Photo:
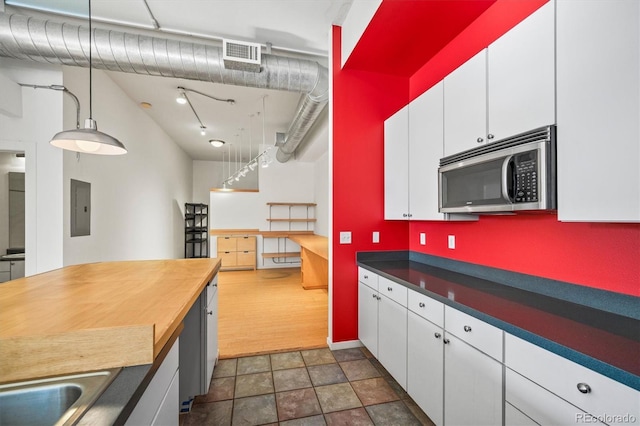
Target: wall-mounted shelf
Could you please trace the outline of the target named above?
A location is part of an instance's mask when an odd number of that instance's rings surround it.
[[[262,252],[263,264],[265,259],[270,259],[273,263],[280,264],[299,264],[301,255],[300,251],[290,251],[287,247],[290,235],[311,235],[314,233],[313,226],[316,221],[315,214],[316,203],[302,203],[296,202],[292,203],[276,202],[266,203],[269,207],[269,217],[266,219],[269,224],[269,230],[261,233],[263,237],[263,248]]]

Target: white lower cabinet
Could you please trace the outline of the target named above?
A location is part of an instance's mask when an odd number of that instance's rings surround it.
[[[406,287],[399,286],[401,289],[394,289],[385,285],[384,289],[380,288],[380,297],[378,307],[378,359],[396,381],[401,385],[403,389],[407,389],[407,328]],[[394,290],[404,290],[404,306],[384,294],[388,287]],[[380,278],[380,287],[382,287],[384,278]]]
[[[487,425],[502,425],[503,393],[503,368],[501,363],[485,354],[454,336],[445,332],[444,339],[445,346],[444,355],[444,423],[448,425],[468,425],[472,426]]]
[[[178,425],[179,419],[179,399],[178,395],[179,385],[179,339],[177,339],[161,364],[135,407],[131,413],[125,424],[133,426],[154,425]]]
[[[442,340],[444,332],[442,328],[409,310],[408,315],[408,339],[407,362],[408,375],[407,380],[407,392],[416,403],[436,425],[443,425],[443,418],[444,396],[443,392],[444,386],[444,349]]]
[[[540,425],[518,409],[513,406],[507,401],[505,404],[505,425],[522,426],[535,426]]]
[[[579,423],[598,424],[599,420],[611,425],[640,424],[640,392],[574,362],[507,333],[505,339],[506,398],[509,403],[541,424],[569,425]],[[548,409],[554,407],[553,413]]]
[[[358,313],[358,327],[359,339],[367,348],[385,367],[392,377],[406,390],[407,370],[407,288],[385,278],[369,273],[365,279],[366,270],[360,268],[359,276],[358,295],[359,304]]]

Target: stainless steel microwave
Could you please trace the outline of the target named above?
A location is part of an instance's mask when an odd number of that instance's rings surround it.
[[[440,159],[439,176],[439,211],[443,213],[494,213],[522,211],[556,210],[556,126],[547,126]]]

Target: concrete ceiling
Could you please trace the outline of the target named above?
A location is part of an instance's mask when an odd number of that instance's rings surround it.
[[[315,60],[326,67],[331,24],[341,24],[353,0],[145,0],[91,0],[92,16],[95,26],[117,26],[121,31],[139,32],[158,37],[186,39],[200,43],[220,44],[222,38],[259,43],[264,46],[270,43],[273,54]],[[228,146],[224,149],[215,149],[208,143],[209,139],[221,139],[233,145],[232,152],[241,150],[245,159],[251,151],[256,154],[260,143],[274,144],[275,132],[285,132],[293,118],[300,94],[290,92],[251,88],[196,81],[113,72],[107,72],[114,82],[136,103],[148,102],[152,106],[144,111],[194,160],[222,160],[222,152],[228,153]],[[7,12],[29,15],[46,13],[48,18],[59,22],[67,20],[86,20],[88,15],[88,1],[70,0],[5,0]],[[200,125],[188,105],[180,105],[175,101],[178,85],[220,98],[236,100],[234,105],[216,101],[196,93],[188,93],[189,98],[206,129],[206,135],[200,135]],[[313,161],[326,151],[326,134],[319,138],[313,138],[313,146],[304,147],[298,161]]]

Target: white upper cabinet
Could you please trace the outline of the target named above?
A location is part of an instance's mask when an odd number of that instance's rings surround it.
[[[479,144],[485,143],[487,126],[487,97],[486,61],[487,53],[485,48],[479,53],[444,78],[444,154],[447,156],[473,148]]]
[[[558,191],[558,218],[562,221],[605,222],[640,222],[640,3],[636,0],[599,1],[591,0],[557,0],[557,97],[558,119],[557,139]]]
[[[385,219],[418,220],[478,220],[476,215],[449,215],[438,212],[438,172],[439,160],[444,156],[443,121],[443,82],[441,81],[413,101],[385,122]]]
[[[407,105],[385,121],[384,126],[384,219],[402,219],[407,220],[409,217],[409,194],[408,190],[409,180],[408,160],[409,156],[408,133],[409,132],[408,115],[409,107]]]
[[[498,140],[540,127],[556,123],[555,110],[555,41],[554,2],[551,0],[489,46],[488,53],[488,140]]]
[[[444,92],[444,82],[440,81],[409,104],[409,211],[411,220],[478,220],[477,215],[461,215],[438,213],[438,197],[439,193],[438,172],[439,161],[444,155],[444,112],[443,108]]]
[[[446,77],[444,90],[445,156],[447,156],[540,127],[556,123],[555,104],[555,41],[554,2],[551,0],[497,40]]]

